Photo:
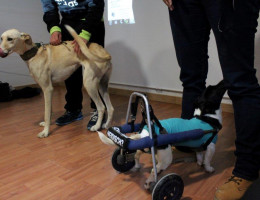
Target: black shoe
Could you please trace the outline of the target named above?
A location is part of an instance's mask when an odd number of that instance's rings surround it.
[[[61,126],[69,124],[75,121],[82,120],[83,118],[82,112],[81,111],[69,112],[71,111],[66,111],[64,114],[55,121],[57,123],[55,124]]]
[[[95,109],[92,113],[92,115],[90,117],[90,121],[88,122],[87,129],[90,130],[92,126],[94,126],[96,123],[98,119],[98,111]],[[105,113],[103,118],[102,121],[102,125],[106,120],[106,119],[105,115],[106,117]]]

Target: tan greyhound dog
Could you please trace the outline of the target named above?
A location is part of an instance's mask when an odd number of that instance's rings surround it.
[[[45,114],[44,121],[39,124],[44,127],[43,131],[38,134],[38,137],[43,138],[48,136],[49,134],[51,119],[51,105],[53,89],[53,83],[66,80],[79,66],[83,66],[83,83],[89,95],[96,104],[98,112],[98,121],[91,129],[91,131],[96,131],[101,128],[108,128],[113,116],[114,109],[111,103],[108,91],[108,83],[112,69],[111,58],[110,54],[101,46],[95,43],[92,43],[87,46],[74,30],[70,26],[66,26],[67,29],[80,46],[81,52],[80,54],[75,53],[72,41],[67,41],[62,44],[57,46],[45,45],[38,47],[33,43],[30,35],[26,33],[22,33],[15,29],[8,30],[2,34],[1,38],[0,57],[5,57],[9,55],[13,52],[15,52],[21,56],[28,66],[30,73],[34,79],[39,85],[41,87],[44,94],[45,104]],[[105,108],[99,95],[100,94],[104,100],[107,110],[107,115],[108,115],[106,123],[102,125],[103,116],[105,112]]]

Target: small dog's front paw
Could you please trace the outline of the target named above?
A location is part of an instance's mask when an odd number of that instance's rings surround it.
[[[202,161],[197,161],[197,163],[200,167],[201,166],[203,165]]]
[[[141,168],[141,167],[140,163],[136,162],[135,161],[135,165],[132,169],[132,171],[136,172],[140,170]]]
[[[141,168],[141,165],[138,163],[136,163],[134,167],[134,168],[139,169]]]
[[[148,189],[146,190],[150,189],[151,185],[151,184],[155,182],[155,178],[153,173],[153,171],[151,175],[150,173],[150,175],[146,181],[144,185],[145,189]]]
[[[49,132],[43,131],[39,133],[38,136],[39,138],[43,138],[48,137],[49,134],[47,133]]]
[[[133,167],[131,170],[133,172],[137,172],[141,169],[139,168]]]
[[[40,122],[39,125],[40,126],[44,127],[45,126],[45,122],[43,121],[44,122]]]
[[[205,171],[211,173],[215,171],[215,169],[211,166],[205,166],[204,164]]]
[[[147,190],[151,189],[150,188],[150,183],[146,182],[145,181],[144,188]]]

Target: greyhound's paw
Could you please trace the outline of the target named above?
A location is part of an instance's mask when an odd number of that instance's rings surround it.
[[[213,173],[215,170],[212,166],[208,166],[204,165],[205,171],[209,173]]]
[[[49,132],[43,131],[39,133],[38,136],[39,138],[43,138],[48,137],[49,134],[47,133]]]
[[[109,124],[107,123],[103,123],[102,125],[102,129],[108,129],[109,128]]]
[[[101,128],[99,126],[95,125],[91,127],[90,130],[91,131],[93,131],[94,132],[99,130]]]
[[[40,122],[39,125],[40,126],[44,127],[45,126],[45,122],[43,121],[44,122]]]

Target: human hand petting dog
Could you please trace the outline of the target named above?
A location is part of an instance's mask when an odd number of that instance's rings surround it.
[[[62,36],[61,32],[57,31],[56,31],[52,33],[51,36],[50,40],[50,44],[56,46],[62,43]],[[76,41],[75,39],[72,43],[74,46],[74,50],[77,54],[81,53],[80,47],[79,46],[77,42]],[[84,42],[86,45],[88,41],[86,39],[82,38],[81,38]]]
[[[52,33],[50,39],[50,44],[55,46],[61,44],[62,42],[62,37],[61,32],[57,31],[56,31]]]
[[[174,7],[173,8],[172,0],[163,0],[164,3],[168,6],[169,10],[173,11]]]
[[[77,54],[81,53],[80,47],[76,40],[75,39],[72,43],[74,46],[74,50]],[[85,39],[81,37],[81,38],[84,42],[86,45],[88,41]]]

